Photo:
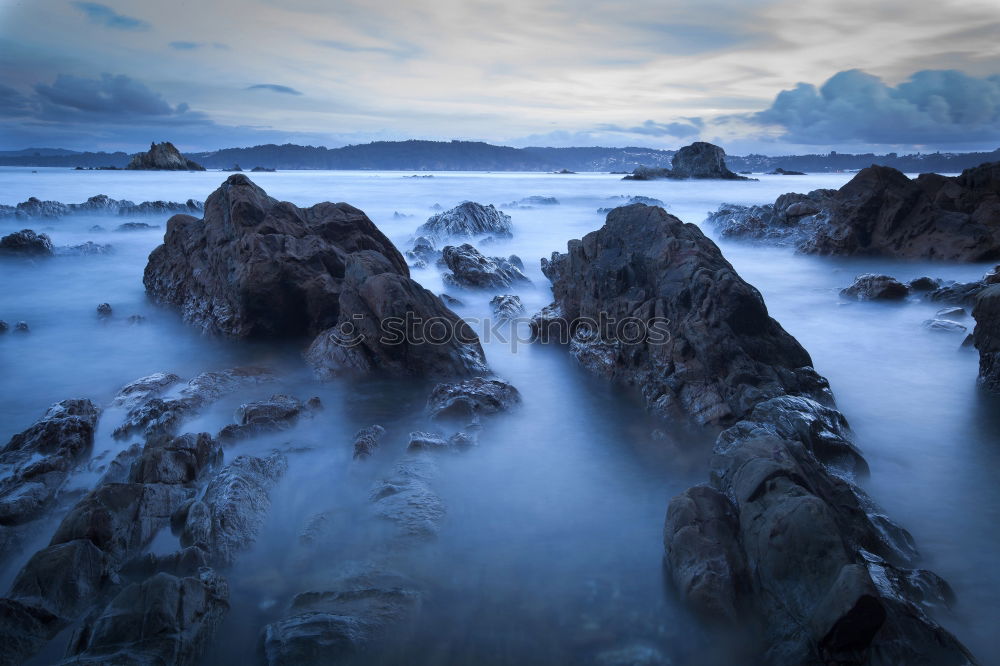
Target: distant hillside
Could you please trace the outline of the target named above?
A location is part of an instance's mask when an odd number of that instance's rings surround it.
[[[668,167],[675,151],[636,147],[613,148],[591,147],[556,148],[535,147],[517,148],[465,141],[387,141],[333,148],[293,145],[268,145],[184,154],[189,158],[211,169],[231,168],[235,163],[247,170],[257,166],[282,170],[300,169],[438,171],[555,171],[566,169],[573,171],[631,171],[639,166]],[[853,171],[875,164],[891,166],[907,172],[956,172],[988,161],[1000,161],[1000,150],[989,152],[965,153],[935,153],[904,155],[848,154],[837,153],[783,156],[727,156],[728,165],[734,171],[770,172],[779,167],[791,171],[816,172]],[[39,148],[14,151],[0,151],[0,166],[85,167],[125,167],[132,156],[123,152],[75,152],[61,149]]]

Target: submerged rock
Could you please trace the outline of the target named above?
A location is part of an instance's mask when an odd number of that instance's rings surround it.
[[[225,442],[233,442],[266,433],[286,430],[294,426],[302,415],[310,415],[322,407],[317,397],[312,399],[306,404],[294,397],[281,394],[276,394],[267,399],[242,404],[236,411],[235,417],[236,423],[224,427],[219,434],[219,439]]]
[[[507,238],[512,236],[511,218],[491,205],[484,206],[474,202],[466,201],[456,207],[430,217],[415,233],[419,236],[425,236],[433,240],[444,241],[455,239],[474,239],[489,236]]]
[[[422,595],[412,582],[396,574],[375,572],[346,577],[335,582],[326,591],[301,593],[292,600],[288,616],[265,627],[260,638],[265,661],[270,666],[316,666],[338,664],[363,650],[386,631],[409,618],[419,609]]]
[[[47,234],[36,234],[33,230],[25,229],[0,238],[0,256],[47,257],[54,254],[52,241]]]
[[[568,244],[567,254],[555,254],[543,269],[553,282],[555,302],[572,336],[570,351],[592,372],[639,389],[654,412],[666,416],[684,415],[698,423],[722,425],[735,422],[759,402],[788,393],[812,398],[822,403],[832,402],[826,382],[813,371],[810,355],[769,314],[759,292],[740,278],[718,249],[695,225],[685,224],[660,208],[638,204],[613,209],[602,228]]]
[[[110,317],[113,313],[111,305],[108,303],[102,303],[97,306],[96,311],[98,315],[103,318]]]
[[[158,144],[152,143],[148,152],[135,154],[126,168],[130,170],[176,170],[203,171],[206,169],[195,162],[184,157],[172,143],[166,142]]]
[[[510,260],[499,257],[486,257],[471,245],[466,243],[460,246],[446,246],[443,251],[444,262],[451,272],[443,277],[446,283],[459,287],[485,289],[504,289],[519,283],[531,283],[517,265]]]
[[[967,327],[956,322],[945,319],[936,318],[925,320],[921,325],[927,330],[936,332],[959,333],[963,333],[967,331]]]
[[[404,540],[422,540],[435,537],[446,511],[444,503],[429,484],[437,468],[429,457],[421,454],[409,454],[395,465],[390,476],[375,483],[370,493],[375,516],[388,521],[396,527],[398,537]]]
[[[409,274],[403,257],[362,211],[345,204],[320,203],[306,210],[271,198],[243,174],[232,175],[207,199],[203,220],[178,214],[169,220],[164,243],[152,252],[144,276],[144,285],[153,299],[179,307],[185,320],[204,329],[236,337],[272,338],[314,335],[336,323],[341,314],[340,297],[349,258],[358,253],[378,254],[382,270],[407,278]]]
[[[843,297],[861,301],[880,300],[903,300],[910,294],[907,286],[901,283],[891,276],[874,274],[865,274],[856,277],[852,285],[844,289],[840,293]]]
[[[746,206],[727,203],[708,216],[706,222],[716,228],[722,237],[761,241],[781,245],[798,245],[815,233],[816,227],[827,223],[828,209],[836,190],[818,189],[805,194],[790,193],[782,195],[772,204]]]
[[[158,229],[160,225],[152,225],[142,222],[129,222],[119,225],[115,230],[116,232],[120,232],[143,231],[147,230]]]
[[[479,377],[455,383],[441,383],[435,386],[428,399],[427,410],[432,418],[472,418],[506,411],[521,403],[520,392],[511,384],[503,380]]]
[[[369,457],[377,447],[386,431],[384,427],[377,424],[360,429],[354,436],[353,441],[353,455],[354,459],[361,459]]]
[[[98,256],[114,254],[115,251],[113,246],[109,244],[99,244],[92,241],[88,241],[77,245],[60,247],[56,249],[56,253],[61,255],[76,256]]]

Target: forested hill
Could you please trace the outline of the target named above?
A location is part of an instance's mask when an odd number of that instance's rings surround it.
[[[284,144],[225,149],[184,154],[209,169],[228,169],[237,164],[246,170],[256,167],[284,170],[299,169],[325,169],[429,171],[459,170],[464,171],[631,171],[638,166],[669,167],[674,151],[635,147],[613,148],[591,147],[554,148],[533,147],[518,148],[466,141],[410,141],[386,141],[332,148]],[[735,171],[769,172],[779,167],[789,171],[824,172],[857,170],[875,164],[891,166],[907,172],[955,172],[986,162],[1000,160],[1000,150],[990,152],[895,154],[857,154],[835,153],[783,156],[748,155],[727,157],[728,166]],[[0,152],[0,166],[99,167],[124,167],[132,156],[123,152],[77,152],[61,149],[42,148]]]

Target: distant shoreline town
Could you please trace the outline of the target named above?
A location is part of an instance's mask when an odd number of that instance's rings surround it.
[[[469,141],[435,141],[409,140],[377,142],[333,148],[289,144],[279,145],[271,144],[242,148],[229,148],[213,151],[183,153],[183,157],[211,169],[232,170],[236,164],[258,166],[260,170],[295,170],[299,169],[445,171],[631,172],[639,167],[668,168],[676,151],[637,147],[610,148],[596,147],[553,148],[549,147],[516,148]],[[771,156],[757,154],[725,156],[732,171],[744,173],[795,172],[837,172],[856,171],[875,164],[892,167],[905,172],[958,172],[982,163],[1000,160],[1000,149],[989,152],[943,152],[907,154],[841,153]],[[124,152],[81,152],[55,148],[29,148],[0,151],[0,166],[57,167],[92,169],[127,168],[135,155]]]

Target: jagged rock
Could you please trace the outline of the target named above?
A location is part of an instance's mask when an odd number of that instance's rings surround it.
[[[851,285],[840,292],[841,296],[861,301],[880,300],[903,300],[909,295],[909,289],[904,285],[891,276],[874,274],[865,274],[857,277]]]
[[[672,158],[671,169],[640,167],[634,170],[632,174],[624,176],[623,180],[652,180],[668,178],[673,179],[706,179],[751,180],[731,172],[725,164],[725,152],[721,147],[705,142],[695,142],[678,150]]]
[[[1000,285],[993,285],[988,287],[979,294],[972,314],[976,321],[976,325],[973,334],[973,342],[980,355],[980,363],[979,380],[982,385],[992,392],[1000,393]]]
[[[121,232],[142,231],[154,229],[158,229],[160,225],[152,225],[142,222],[128,222],[120,225],[114,230],[117,232]]]
[[[157,440],[146,444],[139,456],[131,466],[129,481],[133,483],[154,484],[190,484],[198,480],[206,471],[217,466],[222,461],[222,450],[219,442],[206,433],[199,434],[186,434],[167,440]]]
[[[158,200],[154,201],[148,201],[137,204],[130,202],[121,202],[118,211],[118,216],[159,215],[169,213],[175,213],[194,214],[203,212],[204,208],[203,203],[189,199],[183,203]]]
[[[624,201],[624,203],[620,203],[616,206],[597,208],[597,212],[605,215],[616,207],[623,205],[627,205],[637,203],[641,203],[652,206],[666,207],[666,204],[661,200],[651,197],[639,195],[621,195],[614,197],[609,197],[611,200]]]
[[[557,304],[553,303],[543,308],[532,316],[529,324],[532,342],[568,344],[571,338],[570,324],[565,318],[561,309]]]
[[[961,318],[967,316],[967,312],[964,307],[951,306],[953,307],[948,307],[938,310],[935,315],[936,318]]]
[[[102,303],[97,306],[96,311],[99,317],[110,317],[113,313],[111,305],[108,303]]]
[[[793,241],[799,251],[827,255],[878,255],[900,258],[963,261],[981,261],[1000,258],[1000,161],[966,169],[960,176],[950,177],[933,174],[923,174],[912,180],[896,169],[883,166],[872,166],[862,170],[849,182],[835,192],[824,194],[821,190],[808,195],[815,212],[802,216],[782,215],[782,198],[772,206],[760,207],[759,221],[747,224],[751,216],[745,207],[734,216],[720,212],[712,216],[723,220],[723,233],[730,228],[738,232],[728,234]],[[749,227],[749,232],[741,231],[741,227]]]
[[[180,577],[160,572],[141,582],[129,585],[119,592],[101,612],[89,620],[74,633],[64,665],[79,664],[123,665],[128,664],[164,664],[195,665],[229,609],[227,582],[209,568],[195,575]]]
[[[941,286],[941,281],[926,276],[912,279],[907,284],[911,291],[918,291],[922,292],[933,291]]]
[[[445,283],[458,287],[488,289],[505,289],[519,283],[530,283],[530,281],[517,266],[508,259],[484,256],[473,246],[467,243],[460,246],[446,246],[443,251],[443,259],[451,273],[444,275]]]
[[[341,579],[322,592],[307,592],[297,595],[292,601],[288,617],[268,625],[263,630],[261,640],[265,660],[268,666],[314,666],[338,664],[361,651],[386,631],[410,617],[419,609],[422,594],[411,581],[393,573],[368,573]]]
[[[88,456],[93,445],[95,430],[100,411],[89,399],[63,400],[51,406],[42,417],[26,430],[14,435],[0,451],[0,470],[4,471],[0,483],[0,525],[13,525],[22,524],[39,516],[53,501],[72,469]]]
[[[436,384],[428,399],[427,410],[432,418],[467,418],[493,414],[509,410],[521,402],[520,392],[513,386],[502,380],[478,377],[460,382]]]
[[[555,302],[572,333],[571,352],[590,370],[609,379],[638,387],[654,412],[665,416],[684,415],[701,424],[734,423],[757,403],[786,393],[810,397],[822,403],[832,402],[826,382],[814,372],[809,354],[768,313],[760,293],[740,278],[715,245],[695,225],[685,224],[660,208],[637,204],[612,210],[602,228],[568,244],[568,254],[556,254],[544,269],[552,280]]]
[[[489,236],[508,238],[512,236],[511,218],[491,205],[486,206],[470,201],[466,201],[456,207],[430,217],[415,233],[419,236],[425,236],[433,240],[442,241],[465,238],[474,239]]]
[[[481,374],[487,371],[485,357],[477,335],[466,322],[444,306],[440,299],[407,277],[389,272],[386,258],[376,252],[359,252],[348,259],[340,301],[341,320],[336,326],[318,334],[304,356],[319,378],[376,373],[395,376],[455,377]]]
[[[123,388],[119,395],[122,400],[121,405],[129,407],[125,421],[113,431],[113,437],[121,439],[141,432],[146,438],[175,434],[184,418],[194,415],[207,405],[242,388],[275,380],[273,374],[268,369],[252,367],[243,367],[203,373],[194,378],[173,397],[157,397],[163,390],[177,381],[176,376],[159,373],[141,379]]]
[[[125,168],[131,170],[178,170],[202,171],[206,169],[195,162],[184,157],[172,143],[166,141],[157,145],[154,141],[150,147],[150,151],[143,153],[137,153]]]
[[[270,504],[270,491],[287,469],[287,459],[281,453],[275,453],[266,458],[239,456],[221,470],[208,485],[203,498],[182,507],[179,514],[173,518],[173,523],[183,525],[180,531],[181,546],[199,546],[208,553],[210,562],[222,568],[231,565],[239,552],[247,549],[254,543]]]
[[[347,260],[358,252],[381,255],[383,269],[408,279],[406,262],[390,242],[361,211],[346,204],[321,203],[307,209],[274,200],[242,174],[233,175],[207,199],[203,220],[177,214],[169,220],[164,243],[152,252],[143,281],[153,299],[179,307],[185,320],[202,328],[237,337],[291,337],[316,333],[337,323],[341,308],[339,302]]]
[[[383,426],[376,424],[361,429],[354,435],[353,442],[354,459],[360,459],[369,457],[378,445],[386,431]]]
[[[967,331],[967,327],[956,322],[945,319],[935,318],[922,321],[922,327],[930,331],[952,333],[963,333]]]
[[[36,234],[33,230],[25,229],[0,238],[0,255],[4,255],[28,257],[48,257],[54,254],[52,241],[47,234]]]
[[[503,205],[504,208],[515,208],[530,209],[536,206],[548,206],[559,205],[558,199],[554,197],[548,196],[533,195]]]
[[[296,398],[280,394],[276,394],[267,399],[242,404],[236,411],[235,417],[236,423],[224,427],[219,434],[220,441],[231,442],[247,438],[264,433],[285,430],[294,426],[303,414],[310,415],[321,406],[317,398],[309,404],[303,403]]]
[[[500,321],[510,320],[520,316],[525,313],[525,308],[518,295],[496,295],[489,301],[494,315]]]
[[[68,205],[55,201],[42,201],[34,197],[30,197],[25,201],[16,205],[16,217],[21,218],[43,218],[54,219],[69,214],[72,210]]]
[[[413,241],[411,249],[406,252],[405,256],[414,263],[414,266],[422,268],[435,263],[440,259],[441,253],[437,248],[435,242],[430,238],[426,236],[419,236]]]
[[[404,539],[427,539],[437,535],[440,523],[445,514],[445,506],[441,499],[432,489],[429,483],[436,471],[435,465],[428,456],[410,454],[399,461],[394,467],[391,475],[375,484],[370,493],[376,516],[389,521],[396,526],[399,536]]]
[[[668,508],[664,531],[664,545],[672,579],[682,599],[707,618],[720,622],[735,625],[741,618],[741,609],[749,582],[746,562],[739,541],[738,514],[734,505],[725,495],[708,486],[701,485],[690,488],[672,499]]]
[[[790,193],[782,195],[772,204],[746,206],[735,204],[724,204],[708,216],[706,222],[716,228],[722,237],[761,241],[781,245],[798,245],[815,233],[816,226],[827,223],[828,210],[837,191],[828,189],[817,189],[806,194]]]

